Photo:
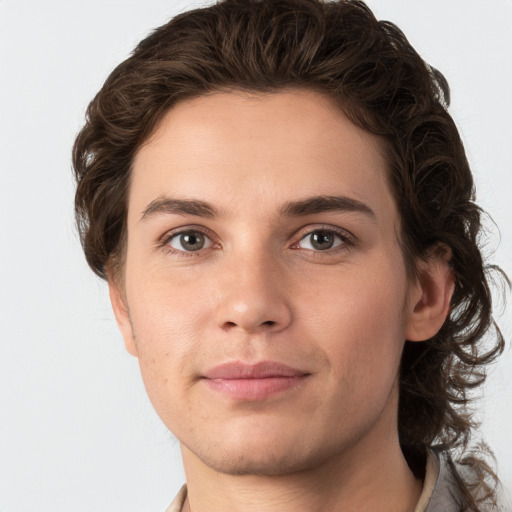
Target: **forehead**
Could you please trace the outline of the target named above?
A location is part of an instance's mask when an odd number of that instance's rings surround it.
[[[378,138],[356,126],[327,98],[319,93],[307,90],[290,90],[275,93],[251,94],[236,91],[210,94],[181,102],[169,110],[145,145],[139,150],[134,161],[129,205],[129,216],[138,217],[149,202],[162,195],[198,198],[234,210],[270,211],[286,200],[319,195],[333,195],[333,191],[363,202],[371,201],[376,210],[394,209],[387,183],[387,166],[381,142]]]

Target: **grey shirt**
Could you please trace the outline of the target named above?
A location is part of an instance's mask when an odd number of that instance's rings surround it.
[[[453,484],[451,475],[447,467],[445,459],[430,451],[428,454],[425,477],[422,492],[415,508],[413,512],[461,512],[452,492]]]

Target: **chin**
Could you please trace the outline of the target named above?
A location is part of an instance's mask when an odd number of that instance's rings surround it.
[[[215,471],[225,474],[240,476],[283,476],[311,470],[320,466],[333,456],[332,450],[311,452],[304,451],[304,443],[293,443],[294,447],[286,446],[282,443],[272,443],[270,447],[266,442],[264,447],[253,442],[242,448],[238,446],[218,446],[210,450],[204,450],[200,453],[194,453],[202,462]]]
[[[280,476],[292,474],[312,469],[312,465],[310,461],[299,458],[290,457],[289,455],[281,457],[272,456],[267,458],[257,457],[250,455],[243,455],[237,454],[236,457],[227,456],[221,459],[215,459],[212,457],[202,461],[211,468],[220,473],[238,476]]]

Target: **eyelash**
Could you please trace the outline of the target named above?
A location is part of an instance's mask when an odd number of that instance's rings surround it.
[[[210,248],[220,245],[213,240],[214,237],[210,234],[210,232],[198,226],[188,226],[186,227],[178,228],[174,231],[168,232],[161,238],[158,244],[161,247],[169,254],[180,257],[188,257],[199,256],[203,250],[193,251],[178,250],[173,248],[169,245],[172,239],[188,233],[194,234],[195,233],[200,233],[211,241],[211,245]]]
[[[322,257],[322,255],[331,255],[342,251],[346,251],[355,245],[355,237],[345,230],[328,225],[321,225],[313,228],[306,228],[299,232],[297,236],[297,240],[289,247],[293,250],[297,250],[301,248],[297,245],[303,240],[315,233],[320,232],[334,235],[340,239],[341,243],[333,248],[322,250],[317,250],[305,249],[312,253],[316,257]],[[200,233],[211,241],[211,246],[206,249],[210,249],[220,245],[214,239],[210,232],[199,226],[188,226],[179,228],[174,231],[168,232],[160,239],[158,245],[168,253],[180,257],[188,257],[199,256],[203,250],[191,251],[179,250],[172,248],[169,244],[173,238],[189,233]]]
[[[341,243],[335,247],[323,250],[317,250],[305,249],[312,253],[315,257],[321,257],[324,255],[331,255],[336,254],[339,252],[346,251],[355,245],[356,240],[354,236],[345,230],[328,225],[320,225],[313,228],[306,228],[301,232],[299,232],[298,241],[294,242],[291,248],[297,250],[299,249],[298,244],[312,234],[320,232],[336,236],[341,240]]]

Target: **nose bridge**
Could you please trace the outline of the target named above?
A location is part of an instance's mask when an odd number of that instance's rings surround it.
[[[224,277],[221,285],[217,315],[217,324],[224,329],[237,327],[247,332],[253,332],[263,330],[280,330],[286,327],[291,319],[291,311],[287,299],[286,273],[277,255],[273,254],[270,248],[252,243],[248,243],[225,256]]]

